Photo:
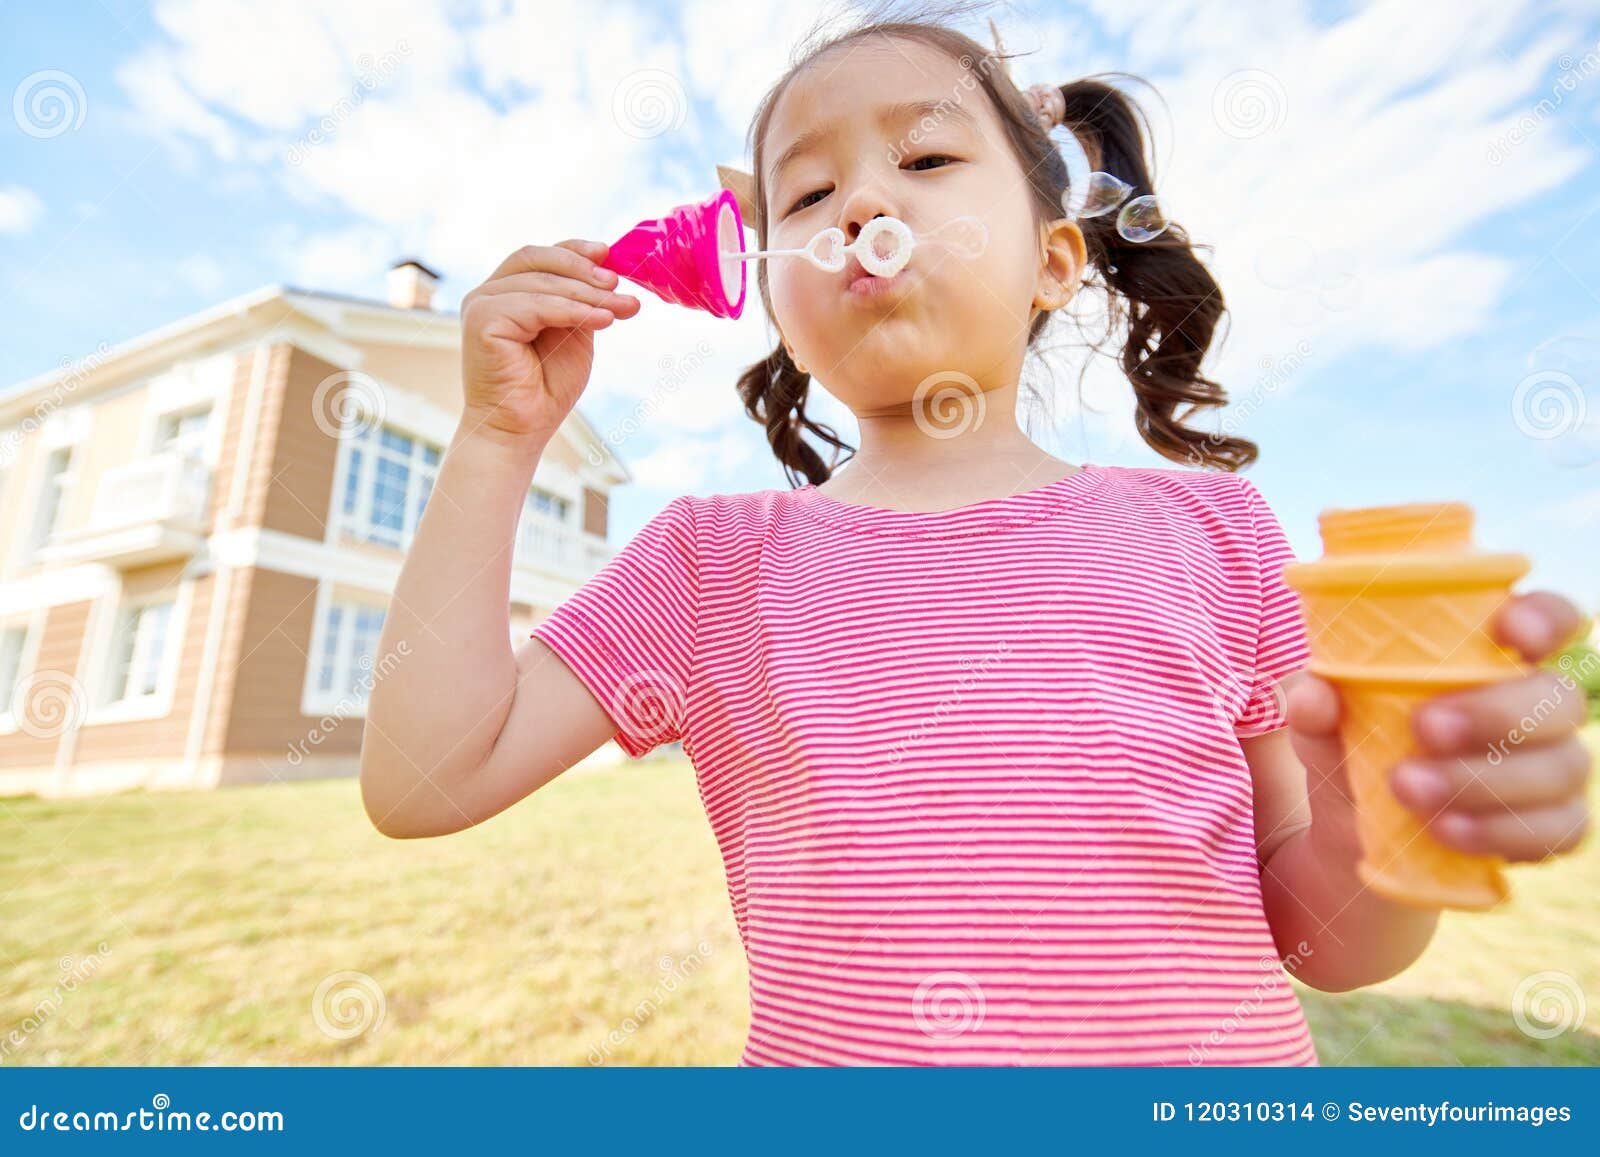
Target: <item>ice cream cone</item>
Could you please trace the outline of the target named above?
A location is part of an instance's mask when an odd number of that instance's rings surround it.
[[[1325,557],[1284,567],[1284,579],[1300,595],[1312,657],[1309,670],[1339,686],[1343,708],[1340,728],[1363,853],[1357,870],[1369,887],[1393,899],[1422,906],[1481,909],[1503,902],[1509,893],[1499,857],[1461,852],[1433,838],[1423,819],[1394,797],[1387,779],[1397,762],[1419,750],[1412,727],[1412,711],[1425,700],[1449,690],[1519,677],[1529,666],[1491,637],[1491,621],[1531,563],[1519,553],[1478,553],[1472,543],[1473,511],[1464,503],[1450,502],[1325,511],[1318,517]]]

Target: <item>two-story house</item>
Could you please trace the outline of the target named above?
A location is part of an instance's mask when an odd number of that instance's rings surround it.
[[[389,596],[460,411],[459,317],[430,307],[436,275],[419,262],[405,260],[391,269],[388,302],[275,286],[244,296],[0,393],[0,794],[71,795],[132,788],[191,787],[356,773],[365,697],[384,664],[374,653]],[[630,475],[576,411],[540,464],[517,532],[509,624],[516,641],[608,559],[607,495]]]

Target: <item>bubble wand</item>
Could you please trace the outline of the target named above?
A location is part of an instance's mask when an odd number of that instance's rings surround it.
[[[854,241],[847,243],[844,232],[835,226],[822,229],[803,248],[745,251],[743,220],[735,193],[726,188],[702,202],[677,207],[664,217],[643,220],[611,246],[601,265],[640,285],[669,302],[703,310],[719,317],[739,318],[747,292],[746,262],[761,259],[801,257],[825,272],[840,272],[852,255],[869,274],[890,278],[904,269],[920,246],[939,246],[965,257],[978,256],[988,245],[988,230],[976,216],[960,216],[918,236],[902,219],[884,215],[868,221]]]
[[[892,277],[904,269],[917,248],[926,245],[944,246],[963,257],[977,257],[987,248],[988,232],[982,221],[972,216],[958,217],[918,237],[902,219],[886,215],[871,219],[862,228],[855,241],[846,243],[844,231],[836,227],[827,227],[820,231],[802,248],[731,253],[723,255],[726,262],[796,256],[805,258],[823,272],[838,272],[844,268],[848,257],[854,256],[866,272],[875,276]]]

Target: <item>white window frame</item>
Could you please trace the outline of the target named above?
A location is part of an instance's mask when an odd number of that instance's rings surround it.
[[[576,506],[571,499],[545,486],[536,484],[531,486],[524,498],[521,517],[541,518],[560,526],[572,526],[571,514]],[[539,509],[539,499],[544,499],[547,506],[559,504],[561,509],[559,514]]]
[[[208,402],[176,409],[168,410],[155,415],[149,450],[151,454],[176,452],[186,457],[208,462],[212,461],[211,446],[215,432],[215,407]],[[187,443],[174,439],[175,445],[163,441],[164,433],[170,423],[181,424],[184,420],[199,415],[205,415],[205,428],[197,438],[192,436]]]
[[[102,699],[102,706],[125,705],[147,705],[161,696],[171,658],[170,638],[176,610],[176,595],[128,601],[119,606],[107,660],[114,661],[119,657],[125,642],[129,651],[127,672],[108,668],[101,691],[109,697]],[[113,694],[116,679],[144,679],[153,665],[154,684],[150,689],[129,693],[127,681]]]
[[[192,580],[183,580],[175,592],[168,588],[125,597],[119,589],[107,599],[105,621],[95,645],[91,685],[87,688],[89,708],[84,722],[86,726],[165,717],[172,709],[192,594]],[[161,663],[155,691],[147,694],[108,699],[120,634],[128,613],[151,605],[172,602],[162,641]]]
[[[10,734],[20,729],[13,710],[14,693],[34,671],[37,663],[37,654],[41,636],[43,611],[25,615],[13,615],[0,620],[0,637],[14,630],[22,631],[22,641],[18,656],[15,678],[11,689],[0,685],[0,734]]]
[[[402,551],[409,549],[424,507],[434,485],[445,447],[426,435],[418,433],[392,422],[374,424],[368,416],[356,413],[342,438],[331,502],[330,525],[336,527],[337,536]],[[374,525],[372,503],[379,461],[402,461],[408,469],[399,529],[394,531]],[[381,445],[385,431],[412,443],[402,459],[400,451]],[[353,482],[356,487],[353,510],[346,512],[346,496]]]
[[[353,676],[360,672],[359,655],[355,652],[357,614],[364,610],[387,616],[388,598],[383,593],[319,583],[314,608],[313,632],[304,675],[301,705],[302,714],[312,716],[335,715],[345,717],[363,717],[378,661],[376,653],[377,636],[373,641],[374,651],[372,664],[364,670],[367,686],[352,693],[349,687]],[[324,655],[328,648],[332,614],[336,608],[340,610],[342,618],[335,644],[333,686],[328,690],[320,686]]]
[[[31,498],[25,507],[23,532],[24,536],[22,556],[30,559],[50,541],[55,532],[60,529],[77,480],[78,446],[72,443],[40,447],[41,462],[36,472]],[[49,526],[43,526],[43,502],[47,487],[53,485],[57,488],[56,504]],[[65,467],[58,472],[51,472],[50,464],[60,453],[66,456]]]
[[[149,455],[162,452],[159,443],[162,427],[171,418],[180,418],[203,411],[208,412],[207,427],[195,455],[213,467],[219,463],[228,401],[244,349],[240,348],[192,360],[180,361],[146,382],[147,402],[142,416],[138,445],[142,454]]]

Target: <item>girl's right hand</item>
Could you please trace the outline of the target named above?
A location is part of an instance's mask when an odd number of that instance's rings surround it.
[[[641,306],[638,298],[615,292],[618,275],[597,265],[610,248],[602,242],[571,240],[552,246],[525,245],[506,258],[488,279],[465,296],[461,304],[463,389],[466,419],[517,438],[548,437],[554,433],[583,392],[593,364],[593,331],[607,327],[615,318],[632,318]]]

